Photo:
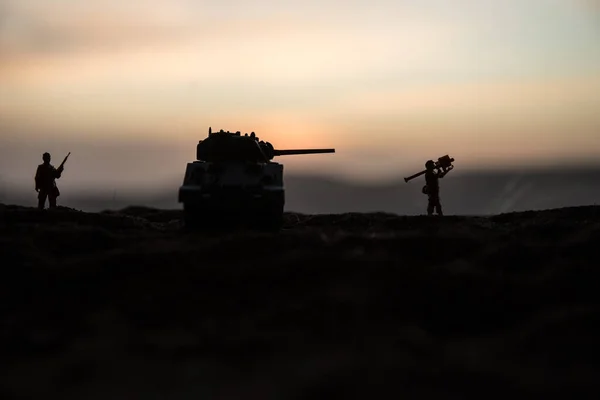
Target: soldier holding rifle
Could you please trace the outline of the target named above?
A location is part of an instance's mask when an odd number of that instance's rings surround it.
[[[56,208],[56,201],[60,193],[55,180],[60,178],[64,169],[64,165],[70,155],[70,151],[58,168],[56,168],[50,164],[51,156],[48,152],[43,154],[43,164],[38,165],[35,177],[35,189],[38,193],[38,209],[43,210],[45,206],[46,198],[48,198],[49,206],[51,209]]]

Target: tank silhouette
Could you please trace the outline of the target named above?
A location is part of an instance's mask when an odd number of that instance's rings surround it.
[[[215,132],[209,127],[208,137],[198,142],[196,149],[196,160],[187,164],[183,185],[179,189],[178,202],[183,203],[184,223],[187,227],[199,227],[216,223],[250,218],[255,226],[271,229],[279,229],[283,222],[283,213],[285,201],[285,191],[283,179],[283,164],[271,161],[276,156],[311,154],[334,153],[336,149],[305,149],[283,150],[275,149],[271,143],[260,140],[253,131],[250,135],[220,130]]]

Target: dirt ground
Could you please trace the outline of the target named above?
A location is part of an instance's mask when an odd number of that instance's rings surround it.
[[[600,207],[582,207],[481,217],[406,217],[387,214],[287,215],[284,229],[278,233],[246,231],[184,232],[180,212],[133,207],[117,212],[89,213],[63,208],[50,213],[0,204],[0,396],[5,399],[36,398],[89,399],[308,399],[397,397],[446,399],[463,398],[505,399],[510,396],[597,398],[600,354],[596,343],[600,334],[599,281]]]

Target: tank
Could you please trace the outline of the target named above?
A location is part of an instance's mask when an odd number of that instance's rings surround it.
[[[183,204],[184,223],[187,228],[198,228],[204,226],[220,226],[226,223],[243,221],[250,222],[256,227],[279,230],[282,226],[285,201],[285,193],[282,164],[272,161],[274,157],[292,155],[335,153],[335,149],[303,149],[283,150],[275,149],[272,144],[259,139],[253,131],[251,134],[221,130],[213,132],[209,126],[208,137],[199,141],[196,147],[196,160],[187,164],[182,186],[179,189],[178,202]]]

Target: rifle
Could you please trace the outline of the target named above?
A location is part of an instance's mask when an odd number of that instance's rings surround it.
[[[454,165],[451,163],[454,162],[454,158],[452,158],[448,155],[446,155],[441,157],[436,161],[434,166],[434,170],[437,170],[437,174],[444,173],[444,174],[448,172],[454,168]],[[409,181],[426,173],[427,169],[408,177],[404,178],[405,182],[409,182]]]
[[[69,152],[62,162],[58,168],[58,170],[62,170],[64,167],[64,165],[66,162],[71,153],[72,152]]]

